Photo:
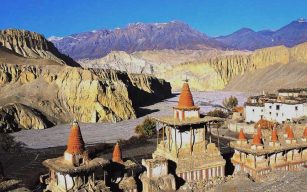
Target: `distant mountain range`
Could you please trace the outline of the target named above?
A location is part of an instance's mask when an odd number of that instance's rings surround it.
[[[253,50],[261,48],[275,46],[280,45],[284,45],[288,47],[291,47],[296,45],[307,41],[307,21],[303,19],[299,19],[299,20],[291,22],[291,23],[275,31],[267,30],[256,32],[251,29],[247,28],[243,28],[229,35],[215,38],[218,41],[222,43],[227,47],[231,48],[240,49]]]
[[[188,25],[184,23],[176,21],[166,23],[157,23],[147,24],[141,23],[131,24],[122,29],[108,30],[99,30],[71,35],[63,38],[53,37],[49,38],[61,52],[66,54],[78,60],[79,59],[89,58],[90,59],[102,57],[113,51],[123,51],[130,53],[137,51],[148,50],[175,49],[190,49],[223,48],[221,43],[192,28]]]
[[[130,24],[124,28],[119,28],[112,30],[98,30],[76,34],[65,37],[51,37],[49,38],[61,52],[68,55],[73,58],[78,60],[83,59],[89,59],[100,58],[106,55],[112,51],[123,51],[130,53],[137,51],[170,49],[177,50],[189,49],[192,50],[198,50],[211,48],[220,49],[253,50],[261,48],[279,45],[284,45],[290,47],[307,41],[307,21],[303,19],[294,21],[278,30],[274,31],[266,30],[256,32],[251,29],[245,28],[239,30],[227,36],[214,37],[210,37],[192,28],[188,25],[182,22],[174,21],[167,23],[156,23],[146,24],[142,23]]]

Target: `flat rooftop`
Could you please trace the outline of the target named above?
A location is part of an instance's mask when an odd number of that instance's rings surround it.
[[[252,140],[248,141],[251,142],[248,144],[242,145],[236,143],[238,142],[234,141],[230,142],[230,147],[231,147],[239,151],[244,152],[249,154],[258,155],[262,155],[276,153],[281,152],[287,150],[297,149],[302,148],[306,148],[307,146],[307,142],[304,142],[299,139],[297,139],[297,143],[293,144],[288,144],[281,142],[281,145],[278,147],[269,146],[269,144],[268,143],[264,143],[264,148],[262,149],[252,149],[251,146],[253,145],[249,144],[252,142]]]
[[[159,117],[151,117],[155,120],[164,124],[165,124],[173,126],[180,126],[189,125],[205,123],[210,122],[215,122],[222,121],[225,119],[217,117],[206,116],[202,118],[186,118],[185,120],[181,120],[177,119],[172,116],[161,116]]]

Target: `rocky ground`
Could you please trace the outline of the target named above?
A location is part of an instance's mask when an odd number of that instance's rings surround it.
[[[307,173],[307,169],[303,167],[303,170],[294,172],[282,171],[275,171],[270,173],[264,177],[262,181],[258,182],[254,182],[249,179],[247,175],[242,173],[234,176],[226,182],[210,190],[216,192],[226,191],[237,192],[257,192],[261,191],[270,192],[289,192],[287,191],[303,192],[307,191],[307,185],[306,183],[307,179],[306,175]]]

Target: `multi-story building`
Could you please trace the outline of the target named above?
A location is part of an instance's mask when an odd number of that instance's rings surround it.
[[[266,119],[272,121],[276,121],[280,123],[285,123],[283,122],[291,121],[296,118],[301,118],[299,117],[307,116],[307,98],[305,89],[291,89],[287,90],[283,89],[278,91],[278,94],[274,95],[274,94],[255,96],[249,98],[245,105],[245,122],[256,122],[261,119]]]
[[[186,81],[183,85],[182,91],[180,95],[178,105],[174,108],[174,112],[172,116],[155,117],[157,124],[157,128],[162,131],[162,135],[157,137],[157,149],[153,154],[153,158],[163,158],[167,159],[174,164],[176,168],[175,173],[178,177],[187,182],[192,181],[211,179],[211,178],[224,176],[225,164],[226,162],[221,155],[219,150],[214,143],[210,143],[205,139],[206,129],[209,125],[209,123],[219,121],[222,119],[209,116],[201,117],[199,111],[199,107],[195,106],[192,95],[190,91],[189,85]]]

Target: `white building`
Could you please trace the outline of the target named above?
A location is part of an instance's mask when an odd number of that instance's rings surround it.
[[[307,97],[302,95],[303,91],[300,92],[291,90],[287,91],[283,89],[278,95],[265,95],[250,97],[245,105],[245,122],[256,122],[261,119],[264,119],[281,123],[288,121],[292,121],[295,118],[299,118],[307,115]]]

